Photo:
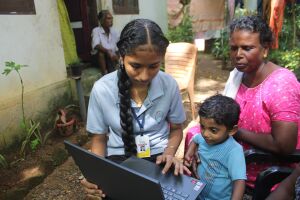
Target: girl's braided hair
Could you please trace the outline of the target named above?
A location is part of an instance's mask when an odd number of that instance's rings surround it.
[[[121,33],[119,42],[117,44],[118,49],[123,60],[125,55],[133,55],[135,50],[139,45],[151,44],[157,53],[161,55],[164,55],[169,42],[164,36],[162,31],[158,25],[154,22],[150,20],[146,19],[135,19],[127,24],[124,28]],[[123,62],[120,62],[120,66],[118,70],[118,83],[120,103],[120,123],[123,130],[122,133],[122,139],[124,144],[125,156],[129,157],[132,155],[136,155],[136,151],[135,136],[133,132],[133,120],[131,108],[131,95],[130,91],[131,87],[131,82],[124,67]]]

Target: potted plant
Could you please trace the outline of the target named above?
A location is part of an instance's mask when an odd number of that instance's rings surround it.
[[[80,77],[82,73],[82,71],[84,64],[79,60],[81,59],[76,59],[75,61],[69,64],[69,68],[70,68],[71,75],[73,78]]]
[[[62,136],[69,136],[73,134],[76,131],[77,127],[77,122],[76,118],[72,112],[71,108],[77,106],[75,105],[70,105],[68,106],[64,107],[66,108],[59,109],[55,122],[55,127],[58,131],[58,133]]]

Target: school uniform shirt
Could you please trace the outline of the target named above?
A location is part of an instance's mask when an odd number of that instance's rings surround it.
[[[107,49],[112,51],[115,54],[117,50],[117,48],[116,44],[119,40],[119,34],[114,28],[110,27],[110,31],[108,37],[103,28],[104,27],[99,26],[97,27],[95,27],[92,31],[92,35],[91,33],[92,40],[91,44],[92,48],[91,54],[94,55],[98,52],[97,51],[95,48],[98,44]]]
[[[242,146],[238,143],[230,136],[227,140],[220,144],[215,145],[211,145],[207,144],[201,134],[196,134],[193,138],[194,142],[199,145],[198,150],[201,162],[198,166],[197,170],[201,181],[205,183],[206,185],[203,190],[199,195],[198,199],[212,200],[216,200],[220,199],[225,200],[230,200],[232,195],[233,181],[238,180],[246,180],[246,167],[244,155]]]
[[[137,106],[133,100],[131,100],[131,106],[136,113],[139,120],[144,117],[144,130],[143,134],[148,135],[150,139],[151,155],[162,153],[167,145],[169,133],[170,132],[169,123],[182,124],[186,119],[185,112],[183,107],[182,100],[176,81],[169,75],[161,71],[153,78],[148,91],[148,94],[141,107],[137,110]],[[118,96],[118,90],[117,81],[118,83],[117,71],[116,71],[106,75],[95,83],[91,92],[88,109],[87,124],[87,131],[94,134],[108,134],[109,139],[107,143],[107,156],[114,155],[124,155],[124,146],[121,135],[122,129],[120,123],[119,109],[120,105],[120,100]],[[134,117],[133,118],[134,135],[140,134],[140,127]]]

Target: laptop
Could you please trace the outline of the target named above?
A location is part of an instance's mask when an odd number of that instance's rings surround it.
[[[167,199],[182,200],[195,200],[200,193],[204,189],[204,184],[197,179],[184,175],[175,176],[171,171],[166,174],[161,174],[162,167],[155,164],[149,161],[135,157],[131,157],[120,164],[118,164],[105,158],[98,156],[68,141],[63,141],[67,150],[72,157],[84,176],[87,180],[98,185],[111,200],[163,200]]]

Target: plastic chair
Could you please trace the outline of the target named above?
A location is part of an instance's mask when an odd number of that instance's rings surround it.
[[[197,62],[197,48],[194,44],[181,42],[179,43],[172,43],[168,46],[165,57],[165,72],[169,74],[174,77],[178,84],[179,88],[181,92],[188,92],[188,95],[191,107],[192,117],[193,121],[195,119],[195,115],[194,94],[194,84],[195,70]]]
[[[248,189],[246,190],[251,192],[252,200],[264,200],[271,193],[271,189],[292,173],[293,169],[288,167],[272,166],[265,170],[259,173],[256,179],[255,185],[253,189],[246,188]],[[252,149],[245,151],[246,164],[253,162],[261,162],[288,163],[296,163],[300,162],[300,150],[296,150],[293,154],[285,155],[277,155],[269,153],[264,152],[260,150]]]

